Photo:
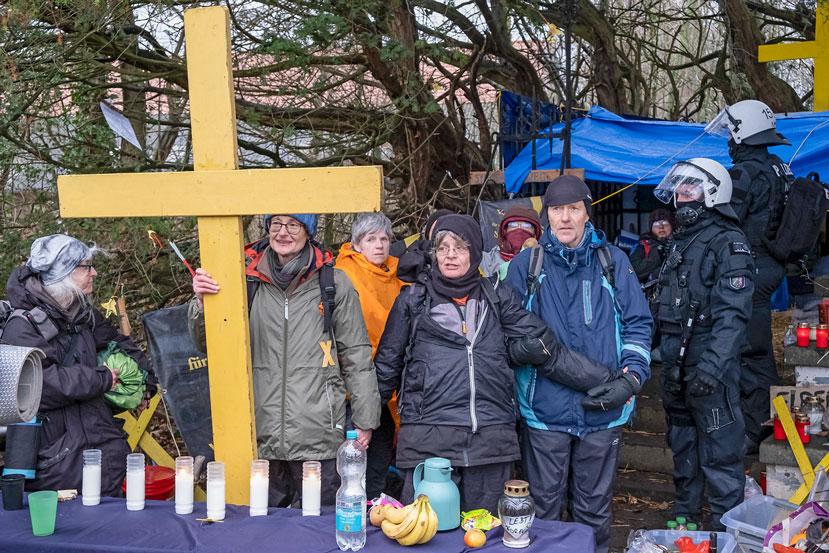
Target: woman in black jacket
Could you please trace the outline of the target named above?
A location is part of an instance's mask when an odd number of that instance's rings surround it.
[[[585,391],[606,381],[608,370],[561,346],[542,321],[524,309],[508,287],[498,286],[480,276],[478,269],[482,254],[482,237],[477,222],[467,215],[447,215],[440,218],[434,230],[435,259],[430,278],[404,289],[394,304],[378,348],[375,362],[381,396],[387,401],[397,389],[401,423],[397,448],[397,465],[404,474],[403,501],[410,502],[414,494],[412,479],[415,466],[428,457],[450,458],[454,469],[452,476],[460,486],[462,509],[484,508],[496,513],[497,501],[519,455],[513,386],[514,375],[509,363],[541,365],[542,374]]]
[[[102,453],[101,494],[108,496],[118,496],[125,473],[126,455],[131,453],[124,432],[105,401],[104,394],[117,385],[118,371],[98,364],[97,353],[113,341],[144,370],[149,370],[148,360],[132,340],[119,334],[92,305],[90,297],[96,272],[91,260],[96,250],[71,237],[64,235],[51,235],[34,240],[27,265],[13,269],[7,284],[7,297],[13,308],[27,311],[35,317],[11,317],[6,324],[1,343],[38,348],[44,352],[42,394],[38,417],[42,423],[35,481],[28,482],[27,489],[81,489],[83,449],[100,449]],[[34,324],[43,314],[45,318],[42,324]]]

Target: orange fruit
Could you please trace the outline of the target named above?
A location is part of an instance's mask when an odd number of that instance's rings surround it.
[[[483,546],[486,542],[486,535],[482,530],[473,528],[466,532],[464,538],[464,542],[468,547],[473,548],[477,548]]]

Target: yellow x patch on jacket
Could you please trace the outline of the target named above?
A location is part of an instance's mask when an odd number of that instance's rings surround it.
[[[319,344],[323,352],[324,357],[322,365],[323,368],[330,366],[335,368],[336,364],[331,354],[332,346],[332,340],[327,340],[325,341],[320,341]]]

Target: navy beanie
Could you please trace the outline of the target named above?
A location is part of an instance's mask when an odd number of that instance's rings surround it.
[[[589,216],[592,215],[592,196],[588,187],[582,179],[573,175],[561,175],[549,183],[544,196],[543,203],[543,207],[567,205],[583,200]]]
[[[315,236],[317,228],[317,221],[318,217],[317,214],[279,214],[281,215],[285,215],[293,218],[303,224],[310,238]],[[265,230],[268,231],[270,226],[270,222],[274,215],[272,214],[268,214],[264,216],[264,222]]]

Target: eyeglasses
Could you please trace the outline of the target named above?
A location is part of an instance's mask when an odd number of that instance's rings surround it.
[[[437,255],[444,256],[448,255],[451,251],[459,255],[466,254],[469,252],[469,248],[465,245],[452,246],[442,245],[435,249]]]
[[[270,226],[270,230],[275,233],[279,233],[284,226],[289,235],[297,235],[300,231],[302,227],[302,224],[295,222],[282,223],[278,221],[272,221]]]
[[[86,269],[87,274],[88,273],[92,272],[95,268],[95,264],[80,264],[76,267]]]
[[[506,226],[506,230],[508,231],[516,229],[521,229],[529,231],[533,231],[535,228],[533,224],[529,222],[523,221],[510,221]]]

